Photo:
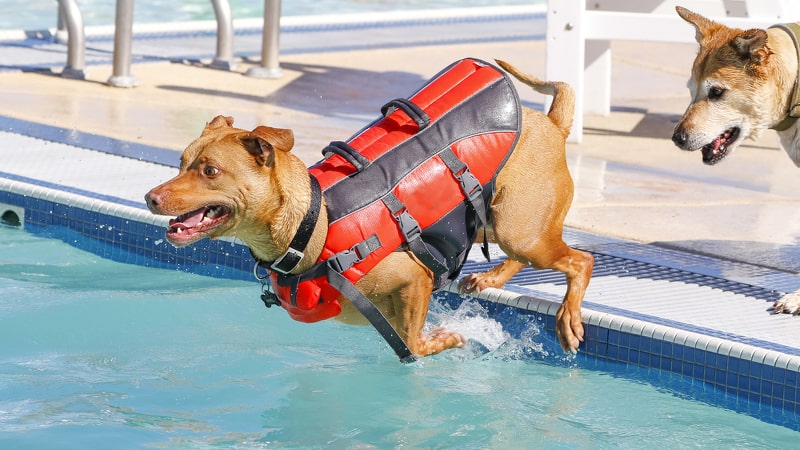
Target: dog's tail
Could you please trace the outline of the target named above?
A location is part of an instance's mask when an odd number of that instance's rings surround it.
[[[496,60],[497,64],[520,81],[531,87],[539,93],[553,96],[553,101],[547,116],[556,125],[565,137],[569,135],[573,122],[575,94],[570,85],[564,82],[554,81],[543,81],[532,75],[522,72],[507,62],[500,60]]]

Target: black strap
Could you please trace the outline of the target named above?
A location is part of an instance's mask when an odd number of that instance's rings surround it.
[[[340,156],[350,163],[355,168],[358,173],[370,164],[370,161],[357,150],[348,144],[342,141],[333,141],[322,150],[323,156],[326,158],[330,157],[332,154],[336,154]]]
[[[417,360],[406,344],[389,322],[376,306],[347,279],[333,268],[329,266],[328,275],[328,283],[349,300],[369,321],[373,326],[382,336],[394,351],[403,363],[409,363]]]
[[[418,223],[408,211],[405,205],[391,192],[389,192],[381,198],[397,222],[400,229],[404,236],[409,248],[429,269],[433,271],[436,280],[441,280],[443,275],[448,273],[447,266],[436,258],[428,249],[421,237],[421,228]]]
[[[304,251],[315,229],[321,207],[322,197],[320,185],[318,181],[315,177],[310,175],[311,195],[311,201],[308,209],[300,224],[296,233],[285,253],[273,262],[270,266],[270,270],[284,275],[289,273],[297,266],[304,256]]]
[[[381,107],[381,112],[384,117],[386,117],[397,109],[400,109],[408,115],[411,119],[415,121],[418,126],[420,131],[426,128],[430,123],[430,117],[418,106],[406,99],[402,98],[398,98],[390,101]]]
[[[451,148],[447,147],[438,154],[459,182],[466,199],[472,207],[480,220],[482,225],[486,226],[488,224],[485,206],[483,196],[483,188],[478,180],[470,171],[468,166],[461,160],[456,155]]]
[[[483,188],[475,176],[469,171],[469,167],[461,160],[457,156],[450,147],[447,147],[438,154],[459,182],[466,199],[472,207],[479,219],[483,227],[484,233],[483,244],[481,248],[482,253],[487,261],[491,261],[488,245],[487,233],[488,217],[483,195]]]

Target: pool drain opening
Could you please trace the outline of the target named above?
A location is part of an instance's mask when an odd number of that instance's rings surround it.
[[[19,207],[4,204],[0,204],[0,224],[13,227],[22,227],[24,219],[24,209]]]

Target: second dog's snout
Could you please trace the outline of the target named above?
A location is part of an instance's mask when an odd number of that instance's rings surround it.
[[[688,133],[682,130],[675,130],[672,136],[672,140],[678,148],[684,149],[688,141]]]

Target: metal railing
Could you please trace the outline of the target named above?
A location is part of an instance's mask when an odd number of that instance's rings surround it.
[[[262,56],[260,66],[250,68],[247,72],[248,76],[259,78],[279,78],[282,74],[278,61],[279,49],[280,15],[280,8],[281,4],[280,0],[265,0],[264,5],[264,13],[262,35]]]
[[[116,0],[114,38],[113,69],[111,77],[107,81],[108,84],[115,87],[134,87],[139,83],[130,71],[132,55],[132,48],[134,0]]]
[[[233,59],[233,24],[231,8],[228,0],[211,0],[215,13],[217,29],[216,56],[212,62],[210,67],[226,70],[231,70],[235,67],[235,63]]]
[[[113,70],[107,84],[117,87],[135,87],[138,81],[130,72],[132,55],[134,0],[116,0]],[[59,29],[66,28],[68,49],[67,63],[62,72],[64,78],[85,79],[84,65],[86,41],[82,16],[75,0],[59,0]],[[264,0],[264,15],[261,64],[248,70],[247,76],[263,78],[276,78],[282,75],[279,63],[279,44],[281,0]],[[229,0],[211,0],[214,9],[217,26],[216,56],[211,63],[211,67],[224,70],[232,70],[235,66],[233,54],[233,22]]]
[[[68,36],[67,42],[68,46],[67,62],[62,72],[62,77],[74,79],[85,79],[84,64],[85,66],[85,38],[83,21],[81,13],[75,0],[59,0],[59,27],[65,26],[67,30]]]

